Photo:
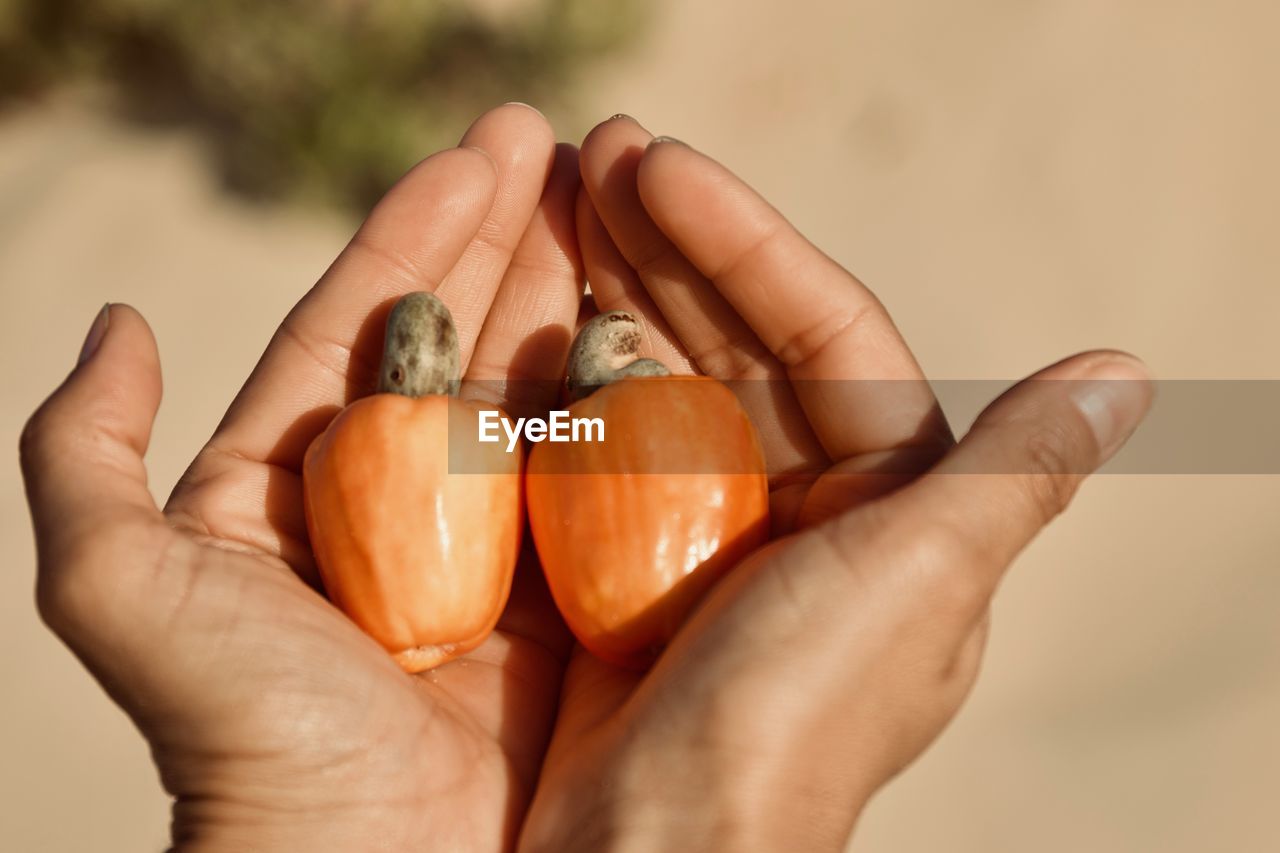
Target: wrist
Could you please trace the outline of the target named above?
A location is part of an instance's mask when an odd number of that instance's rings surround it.
[[[739,750],[728,756],[709,750],[674,748],[637,748],[574,773],[580,784],[555,786],[557,794],[538,793],[522,836],[521,853],[596,851],[631,853],[678,850],[693,853],[729,850],[741,853],[787,849],[836,852],[844,850],[861,806],[816,783],[815,777],[798,777],[774,766],[757,751]],[[610,767],[608,778],[599,777],[600,764]]]
[[[377,813],[343,814],[322,809],[289,814],[261,809],[250,804],[179,801],[173,805],[171,853],[221,853],[225,851],[253,850],[265,853],[305,850],[317,853],[382,849],[431,849],[429,838],[407,835],[404,816]]]
[[[168,761],[161,762],[164,785],[173,797],[171,812],[171,851],[183,853],[254,850],[269,853],[304,850],[313,853],[335,851],[455,849],[442,842],[450,837],[447,820],[435,803],[412,786],[404,788],[382,773],[362,774],[336,764],[326,767],[271,767],[261,763],[181,762]]]

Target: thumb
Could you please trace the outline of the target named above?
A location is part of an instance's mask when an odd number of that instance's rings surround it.
[[[1006,568],[1037,533],[1066,508],[1083,479],[1115,454],[1145,417],[1154,396],[1148,370],[1134,357],[1111,351],[1097,351],[1070,357],[1017,384],[984,410],[966,437],[921,479],[882,501],[883,517],[897,519],[910,534],[927,595],[931,590],[939,601],[952,603],[962,621],[980,620]]]
[[[169,532],[149,492],[143,458],[161,395],[160,366],[154,338],[144,319],[128,305],[106,305],[94,319],[75,369],[32,416],[23,432],[20,447],[21,464],[36,536],[38,560],[38,600],[47,622],[68,640],[107,615],[114,604],[130,597],[130,570],[155,564],[145,556],[163,547]]]

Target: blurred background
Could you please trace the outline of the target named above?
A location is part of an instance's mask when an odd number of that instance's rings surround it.
[[[104,300],[131,302],[148,316],[161,346],[167,390],[148,459],[154,492],[161,501],[212,428],[282,316],[336,255],[367,205],[412,162],[457,138],[482,108],[514,98],[540,106],[567,140],[616,111],[713,153],[754,184],[820,246],[878,291],[933,378],[1014,379],[1078,349],[1113,345],[1142,355],[1161,378],[1280,379],[1280,164],[1278,5],[1261,0],[1209,3],[1091,0],[974,0],[970,3],[724,0],[592,3],[588,0],[494,0],[413,4],[387,0],[185,3],[175,0],[0,0],[0,442],[14,449],[23,419],[70,368],[85,330]],[[985,673],[967,707],[938,744],[873,802],[854,837],[854,851],[1168,852],[1280,850],[1273,803],[1280,786],[1280,476],[1110,475],[1091,480],[1072,509],[1027,551],[1000,594]],[[32,604],[34,558],[16,463],[0,473],[0,850],[132,851],[164,848],[168,812],[142,739],[38,620]]]

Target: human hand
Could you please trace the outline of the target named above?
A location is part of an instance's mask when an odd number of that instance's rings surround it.
[[[1117,450],[1144,415],[1152,394],[1142,365],[1124,354],[1092,351],[1055,364],[996,399],[957,446],[919,368],[882,306],[858,281],[802,238],[776,211],[715,162],[675,141],[655,141],[634,121],[621,116],[597,127],[583,143],[578,228],[587,271],[599,309],[633,311],[647,327],[648,353],[678,372],[702,372],[732,383],[759,430],[771,474],[776,539],[722,579],[647,675],[624,672],[577,651],[568,670],[555,731],[522,838],[525,850],[841,850],[867,798],[930,743],[955,713],[976,677],[988,625],[988,605],[1004,570],[1041,527],[1065,508],[1080,481]]]
[[[317,593],[302,511],[300,471],[304,450],[340,406],[374,387],[382,324],[393,300],[408,290],[433,290],[450,306],[459,331],[466,380],[462,391],[522,414],[552,406],[583,289],[572,216],[579,174],[573,147],[555,147],[551,130],[536,111],[510,104],[481,116],[461,143],[418,164],[387,194],[331,269],[286,318],[254,371],[161,513],[148,493],[143,458],[161,392],[158,356],[146,322],[127,306],[113,305],[95,323],[82,362],[32,418],[22,440],[22,458],[39,553],[38,600],[42,615],[130,715],[149,741],[165,788],[174,796],[173,843],[183,849],[323,850],[502,849],[511,845],[524,814],[552,724],[568,638],[533,564],[524,561],[498,631],[474,653],[419,677],[407,677],[386,653]]]

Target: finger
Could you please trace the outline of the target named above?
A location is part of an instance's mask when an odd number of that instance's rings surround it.
[[[797,509],[795,528],[804,528],[820,523],[885,495],[910,483],[936,463],[940,452],[937,444],[910,445],[879,452],[866,453],[843,460],[814,478]]]
[[[557,145],[555,162],[538,208],[516,250],[480,336],[460,395],[497,405],[517,418],[545,414],[559,399],[565,362],[582,301],[583,273],[574,220],[574,208],[580,184],[576,146]],[[545,707],[533,703],[527,709],[529,730],[547,730],[554,708],[558,682],[571,638],[556,610],[530,543],[526,542],[515,572],[511,593],[494,635],[466,660],[485,659],[496,652],[504,662],[505,671],[517,670],[523,678],[549,685]],[[441,668],[434,677],[459,687],[459,693],[467,693],[467,679],[473,680],[486,669],[462,666]],[[496,717],[490,722],[501,738],[511,733]],[[479,708],[475,712],[482,717],[501,709]],[[526,756],[525,766],[537,767],[534,756]],[[528,745],[528,737],[520,737],[518,743]]]
[[[342,405],[373,390],[381,348],[381,324],[375,310],[414,290],[434,291],[470,245],[493,203],[497,178],[490,157],[473,149],[449,149],[427,158],[400,180],[381,200],[331,268],[287,316],[209,443],[220,452],[297,471],[311,435],[289,435],[290,426],[317,408]]]
[[[941,462],[916,482],[875,504],[875,517],[884,520],[876,539],[887,547],[907,548],[917,556],[912,563],[923,598],[936,597],[964,624],[979,620],[1007,566],[1044,526],[1066,508],[1083,479],[1110,458],[1130,436],[1150,407],[1154,392],[1145,367],[1134,358],[1117,352],[1099,351],[1068,358],[1020,383],[985,409],[968,434]],[[856,512],[834,521],[832,531],[864,529]]]
[[[580,331],[583,326],[600,313],[594,295],[588,292],[584,296],[580,303],[579,307],[574,325],[574,331],[575,335]]]
[[[649,146],[638,168],[639,195],[655,223],[706,277],[784,366],[813,428],[827,453],[835,460],[912,444],[932,443],[944,448],[951,441],[947,425],[921,370],[881,304],[867,288],[810,243],[769,204],[723,166],[681,143],[660,141]]]
[[[302,509],[300,466],[308,444],[342,405],[373,390],[386,312],[398,297],[411,290],[433,290],[463,254],[490,209],[497,181],[491,158],[473,149],[450,149],[426,159],[407,174],[384,196],[332,267],[287,316],[216,431],[175,488],[165,509],[173,525],[284,560],[306,579],[315,580]]]
[[[583,297],[583,268],[578,247],[574,209],[580,185],[576,147],[564,143],[556,148],[556,158],[539,206],[513,256],[505,278],[485,322],[461,392],[463,397],[493,403],[517,418],[545,414],[559,399],[564,366]],[[492,645],[507,652],[523,647],[532,660],[555,663],[556,673],[550,684],[557,684],[569,637],[548,590],[528,541],[516,569],[512,590],[495,632],[502,637],[478,649],[473,655],[488,654]],[[546,680],[544,672],[535,668],[527,677]],[[467,678],[455,669],[440,678]],[[554,690],[547,697],[554,704]],[[547,649],[557,653],[548,658]]]
[[[473,277],[482,296],[461,294],[458,307],[451,306],[461,339],[473,342],[483,316],[477,298],[486,310],[501,277],[501,268],[488,278],[480,274],[485,265],[505,268],[497,229],[503,221],[518,224],[532,212],[548,168],[535,154],[545,141],[548,158],[551,144],[545,121],[531,108],[508,104],[482,116],[463,139],[464,148],[446,150],[424,160],[388,192],[332,267],[286,319],[210,443],[216,452],[297,470],[309,441],[323,424],[323,417],[315,428],[289,431],[301,418],[323,406],[339,406],[372,390],[381,344],[381,309],[411,289],[436,292],[449,304],[442,282],[451,275],[455,292],[463,276]],[[503,129],[519,133],[527,141],[519,145],[504,145],[496,138]]]
[[[1142,364],[1120,353],[1095,352],[1069,358],[1019,383],[985,410],[967,436],[935,467],[910,485],[775,544],[788,544],[787,559],[760,558],[757,579],[748,570],[731,573],[712,595],[727,603],[739,597],[759,635],[776,644],[800,625],[837,631],[848,621],[850,595],[873,609],[879,625],[927,624],[942,648],[951,648],[980,622],[1003,571],[1033,536],[1064,508],[1082,478],[1110,458],[1140,421],[1151,401],[1151,388]]]
[[[153,336],[142,317],[126,305],[112,305],[100,311],[88,337],[82,362],[30,419],[21,438],[21,463],[36,537],[38,560],[38,599],[42,615],[56,631],[77,648],[85,636],[121,623],[119,616],[136,597],[153,594],[143,585],[165,580],[151,575],[167,542],[172,538],[149,492],[143,459],[162,392],[159,363]]]
[[[652,136],[631,118],[623,116],[601,123],[588,134],[582,146],[582,172],[584,186],[618,250],[638,275],[654,303],[702,372],[726,380],[781,378],[781,367],[739,315],[664,235],[645,212],[636,185],[637,171],[642,155]]]
[[[555,162],[536,210],[512,256],[504,278],[480,333],[460,394],[466,399],[478,399],[498,406],[517,418],[543,414],[556,403],[583,289],[583,274],[574,221],[574,208],[579,186],[576,148],[568,144],[557,146]]]
[[[595,308],[599,311],[625,311],[635,316],[642,326],[642,343],[639,356],[658,360],[674,373],[687,375],[695,372],[692,358],[671,329],[634,271],[619,252],[586,191],[581,190],[578,197],[576,221],[583,258]]]
[[[497,174],[497,187],[491,208],[470,244],[435,292],[449,307],[458,330],[462,369],[465,374],[482,327],[514,253],[541,197],[555,156],[555,138],[547,120],[535,109],[525,104],[511,103],[493,109],[481,116],[467,131],[460,144],[483,151],[493,159]]]
[[[662,233],[643,210],[635,183],[640,154],[652,137],[632,119],[620,117],[601,124],[590,133],[583,145],[583,183],[614,245],[645,286],[645,290],[700,371],[730,383],[758,431],[772,480],[826,467],[829,461],[812,432],[778,361],[766,349],[738,314]]]

